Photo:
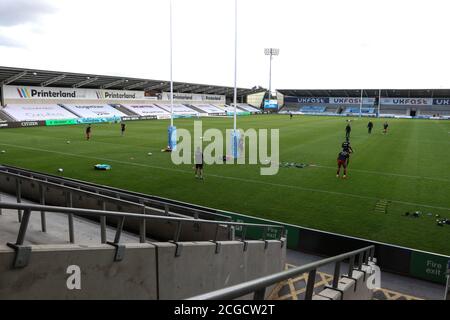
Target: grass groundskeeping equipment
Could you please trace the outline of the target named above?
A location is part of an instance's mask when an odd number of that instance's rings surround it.
[[[95,170],[105,171],[110,170],[111,170],[112,167],[110,165],[106,164],[98,164],[94,166]]]

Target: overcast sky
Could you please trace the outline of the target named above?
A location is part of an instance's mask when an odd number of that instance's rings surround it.
[[[449,0],[238,0],[239,18],[238,85],[242,87],[268,86],[268,58],[264,56],[264,47],[280,48],[280,55],[273,60],[273,88],[307,88],[311,89],[330,88],[450,88]],[[0,0],[0,66],[8,66],[167,80],[169,76],[169,0]],[[174,80],[219,85],[233,85],[234,57],[234,0],[174,0]]]

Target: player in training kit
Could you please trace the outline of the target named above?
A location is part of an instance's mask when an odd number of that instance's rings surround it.
[[[195,177],[200,179],[203,180],[203,176],[204,164],[203,154],[200,148],[197,148],[196,152],[195,153]]]
[[[374,125],[372,121],[369,121],[367,128],[368,126],[368,133],[371,134],[372,130]]]
[[[347,166],[348,152],[347,152],[343,150],[338,155],[337,161],[338,167],[337,173],[336,176],[338,178],[340,177],[340,173],[342,166],[343,168],[343,178],[345,179],[347,175]]]
[[[350,138],[351,128],[350,123],[348,123],[345,129],[346,133],[346,139],[349,139]]]
[[[384,132],[383,130],[384,134],[387,134],[387,131],[389,126],[387,122],[388,121],[386,121],[383,126],[384,130]]]
[[[125,123],[121,123],[121,135],[124,136],[125,131],[126,127]]]
[[[347,162],[346,164],[348,167],[349,163],[350,154],[354,152],[354,151],[351,146],[349,139],[345,139],[347,140],[342,144],[342,148],[347,154]]]
[[[290,118],[292,121],[293,116],[292,111],[290,114]]]
[[[87,127],[85,133],[86,131],[86,139],[89,140],[90,140],[91,136],[91,125],[87,125],[89,126]]]

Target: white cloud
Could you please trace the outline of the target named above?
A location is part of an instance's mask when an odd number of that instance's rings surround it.
[[[446,40],[450,22],[447,18],[448,6],[446,0],[396,0],[313,0],[239,0],[239,34],[238,85],[248,87],[256,85],[268,87],[268,60],[263,51],[265,47],[280,47],[280,56],[273,60],[273,88],[425,88],[450,87],[448,55],[450,45]],[[9,39],[25,39],[26,48],[0,48],[1,64],[22,67],[33,67],[45,69],[130,76],[165,80],[169,78],[169,0],[77,0],[47,0],[54,9],[54,14],[47,14],[45,19],[33,20],[39,34],[29,28],[12,27],[0,29],[0,35],[7,29]],[[225,85],[233,85],[234,39],[234,0],[174,0],[174,77],[176,81],[184,81]],[[19,8],[5,13],[9,16],[17,15]]]

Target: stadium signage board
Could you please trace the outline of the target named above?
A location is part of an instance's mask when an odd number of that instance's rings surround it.
[[[433,99],[429,98],[382,98],[380,102],[384,105],[416,105],[429,106],[433,105]]]
[[[60,99],[69,100],[147,100],[150,98],[145,96],[144,91],[133,91],[111,90],[79,89],[81,88],[63,88],[43,87],[21,86],[8,86],[3,86],[4,99],[27,100],[62,100]]]
[[[450,99],[433,99],[433,105],[450,105]]]
[[[46,126],[45,121],[21,121],[17,122],[12,122],[0,123],[0,128],[18,128],[27,127]]]
[[[121,118],[117,117],[105,117],[103,118],[82,118],[76,119],[78,125],[79,124],[84,124],[101,123],[116,122],[121,120]]]
[[[46,120],[45,123],[46,126],[54,126],[71,125],[75,125],[77,124],[77,120],[75,119],[66,119],[62,120]]]
[[[329,98],[311,97],[298,97],[298,102],[301,103],[307,103],[328,104],[329,102]]]
[[[361,104],[361,98],[355,97],[331,97],[333,98],[329,98],[329,104],[333,104],[338,105],[345,104],[343,105],[353,104],[357,105]],[[362,102],[364,103],[362,104],[369,104],[373,105],[375,103],[375,99],[373,98],[363,98]]]
[[[227,98],[223,95],[200,94],[182,93],[174,93],[174,100],[183,101],[187,100],[190,101],[213,101],[221,103],[225,103]],[[170,100],[171,96],[170,92],[163,92],[161,96],[162,101],[163,100]]]
[[[278,109],[278,101],[276,100],[267,100],[267,98],[264,102],[264,108],[267,109]]]

